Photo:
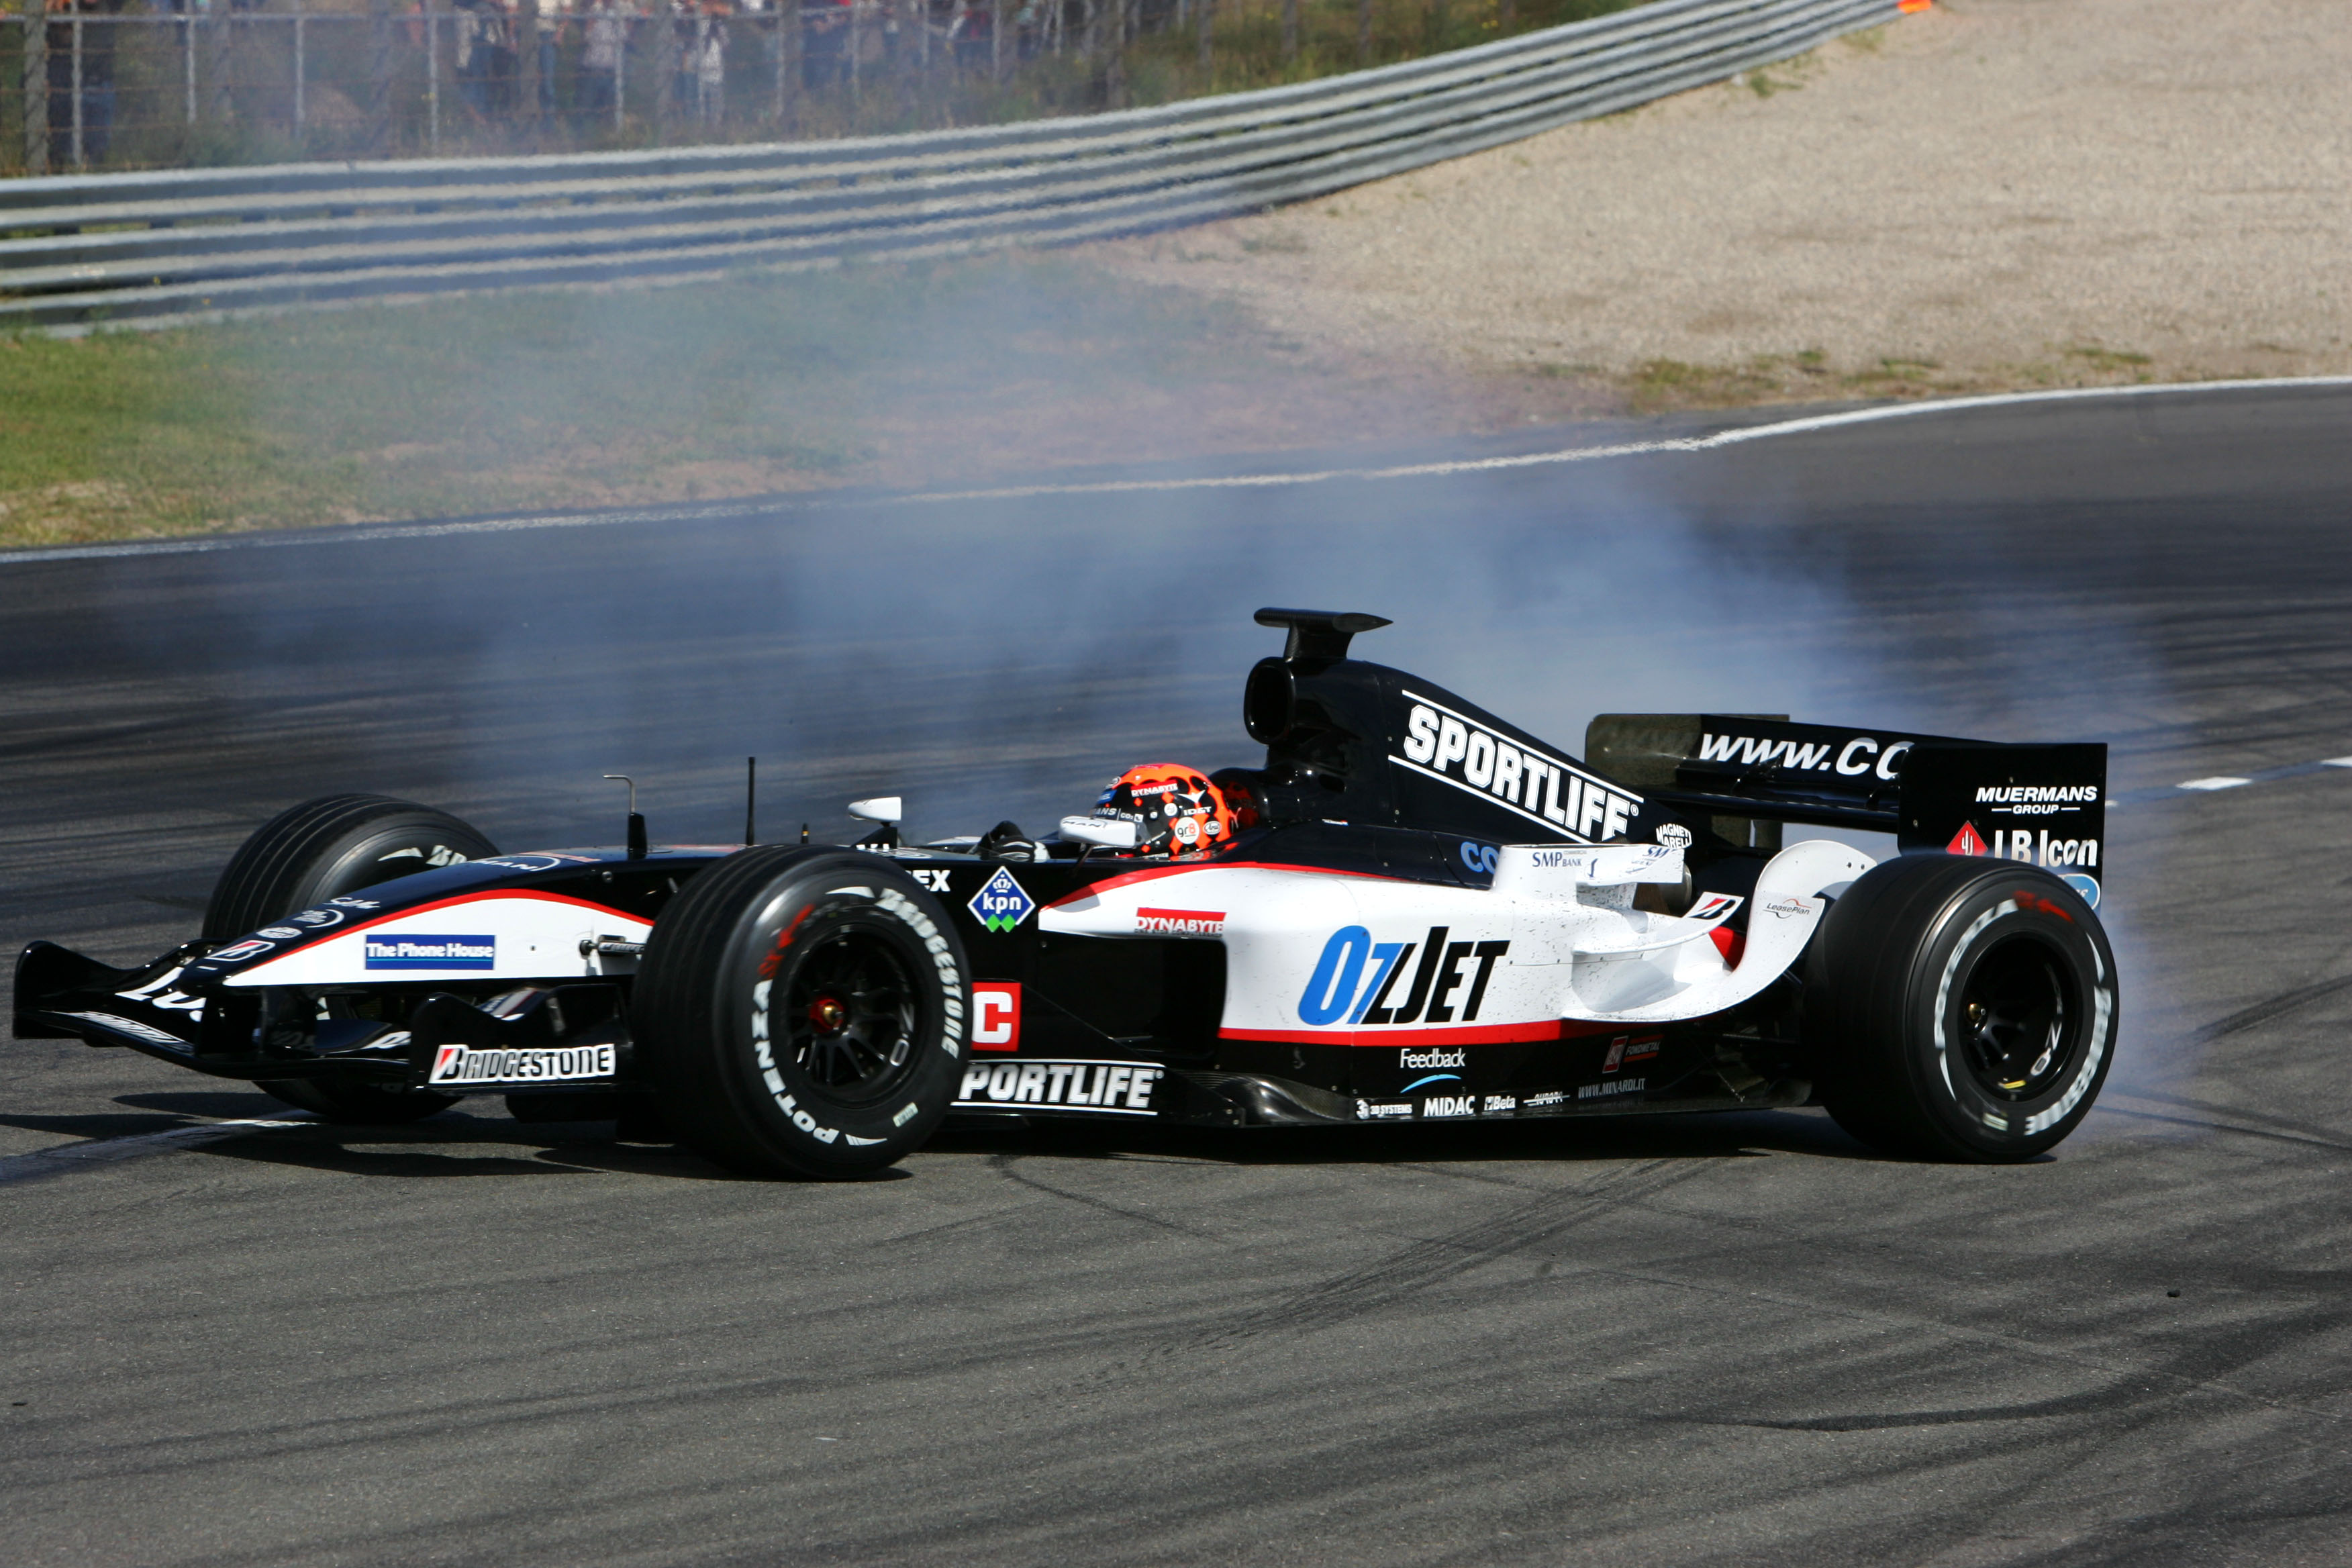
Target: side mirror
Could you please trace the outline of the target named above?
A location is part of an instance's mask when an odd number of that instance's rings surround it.
[[[1121,818],[1110,818],[1089,816],[1069,816],[1060,820],[1059,830],[1063,838],[1106,848],[1130,849],[1136,847],[1139,840],[1138,823]]]
[[[895,824],[903,819],[902,797],[887,796],[856,800],[847,806],[848,815],[857,819],[877,823]]]

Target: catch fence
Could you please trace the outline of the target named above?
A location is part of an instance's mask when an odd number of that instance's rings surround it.
[[[1895,16],[1911,0],[1658,0],[1633,10],[1424,59],[1292,86],[1132,110],[899,136],[499,159],[403,160],[37,178],[0,183],[0,325],[62,327],[390,295],[603,280],[648,273],[677,279],[866,257],[907,258],[1139,231],[1265,208],[1434,163],[1758,68]]]
[[[0,174],[298,161],[558,152],[910,132],[1128,107],[1433,53],[1532,27],[1624,9],[1632,0],[417,0],[354,11],[346,1],[58,0],[48,12],[0,19]]]

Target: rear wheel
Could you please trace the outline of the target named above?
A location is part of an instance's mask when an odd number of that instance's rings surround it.
[[[1832,909],[1816,936],[1807,970],[1806,1014],[1824,1101],[1842,1128],[1881,1149],[1922,1158],[1990,1163],[2032,1159],[2063,1141],[2087,1114],[2111,1065],[2117,1027],[2116,962],[2095,914],[2062,879],[2036,868],[1981,858],[1902,856],[1867,872]]]
[[[793,847],[740,851],[695,878],[654,927],[635,980],[632,1030],[674,1135],[720,1164],[749,1174],[846,1177],[883,1169],[923,1143],[946,1113],[960,1081],[967,1047],[967,964],[949,919],[931,896],[890,863],[866,854]]]
[[[257,830],[233,856],[210,898],[202,931],[205,940],[224,942],[335,898],[396,877],[498,853],[488,838],[447,813],[388,796],[340,794],[292,807]],[[307,1079],[260,1081],[257,1087],[289,1103],[338,1122],[382,1124],[415,1121],[455,1104],[457,1097]]]

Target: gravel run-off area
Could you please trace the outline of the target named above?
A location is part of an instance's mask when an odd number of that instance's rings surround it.
[[[1549,380],[1649,406],[2352,371],[2352,7],[2334,0],[1959,0],[1719,86],[1260,216],[1097,248],[1124,271],[1241,300],[1276,335],[1332,362]]]

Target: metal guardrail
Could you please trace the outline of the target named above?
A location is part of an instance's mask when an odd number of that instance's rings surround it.
[[[1318,195],[1633,106],[1801,53],[1837,35],[1893,20],[1899,0],[1661,0],[1638,9],[1403,64],[1269,89],[1088,117],[857,140],[527,158],[332,163],[24,179],[0,184],[0,328],[59,328],[387,296],[603,280],[655,271],[670,280],[743,268],[822,264],[851,257],[911,258],[1024,243],[1064,242],[1202,221]]]

